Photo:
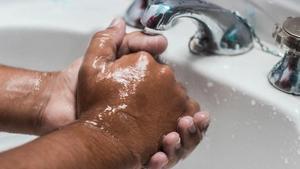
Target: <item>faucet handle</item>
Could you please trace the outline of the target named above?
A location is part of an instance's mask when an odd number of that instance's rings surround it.
[[[288,50],[293,50],[300,51],[300,17],[296,18],[292,17],[288,17],[286,21],[284,22],[282,26],[278,24],[277,23],[275,31],[273,34],[274,39],[275,37],[275,41],[285,49]]]

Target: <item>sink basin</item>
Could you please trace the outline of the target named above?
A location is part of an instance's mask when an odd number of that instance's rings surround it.
[[[187,46],[189,38],[196,27],[189,21],[184,21],[165,33],[169,41],[169,49],[161,56],[175,71],[178,80],[182,82],[188,90],[189,94],[201,103],[202,109],[210,112],[212,119],[211,125],[203,142],[189,158],[179,164],[175,169],[197,169],[201,168],[220,169],[300,169],[300,98],[278,91],[268,83],[267,76],[272,67],[280,60],[276,57],[265,53],[256,47],[248,53],[238,56],[197,56],[190,54]],[[0,63],[15,66],[41,70],[58,70],[66,66],[76,58],[82,56],[92,33],[97,27],[107,25],[112,17],[123,12],[131,1],[113,0],[109,2],[94,1],[90,7],[82,6],[94,15],[98,9],[93,7],[97,2],[100,8],[106,5],[110,7],[115,3],[125,3],[116,7],[117,14],[112,11],[103,12],[106,19],[102,19],[100,25],[91,23],[97,20],[97,16],[86,14],[91,22],[86,23],[85,17],[78,17],[78,23],[73,20],[66,22],[70,15],[64,15],[55,22],[47,22],[38,17],[34,21],[18,25],[16,20],[10,26],[2,27],[0,22]],[[13,135],[5,133],[0,133],[0,151],[22,144],[35,138],[34,136],[18,135]],[[32,10],[33,16],[28,14],[27,18],[34,17],[36,13]],[[75,26],[79,23],[84,23],[87,28],[83,26]],[[65,4],[64,8],[67,12],[70,7]],[[54,27],[55,23],[60,23],[60,27]],[[83,14],[81,9],[76,15]]]

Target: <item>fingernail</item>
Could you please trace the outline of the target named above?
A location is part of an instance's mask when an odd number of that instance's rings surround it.
[[[206,133],[209,127],[209,123],[205,125],[201,128],[203,128],[203,132]]]
[[[115,18],[111,23],[109,27],[114,27],[118,25],[121,21],[121,18]]]
[[[202,120],[197,123],[200,123],[199,128],[201,131],[202,132],[204,132],[204,134],[207,130],[210,124],[209,114],[207,113],[201,112],[203,113],[197,113],[195,116],[195,118]]]
[[[206,117],[206,118],[203,123],[202,126],[202,130],[204,133],[208,130],[210,123],[210,119]]]
[[[197,130],[194,124],[193,125],[193,121],[192,124],[188,129],[191,134],[195,134]]]
[[[179,138],[175,146],[176,151],[177,150],[181,148],[181,140]]]

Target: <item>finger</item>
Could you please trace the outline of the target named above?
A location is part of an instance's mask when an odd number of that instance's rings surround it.
[[[172,160],[173,158],[174,160],[176,153],[177,155],[177,149],[178,151],[181,147],[181,142],[179,134],[177,132],[173,132],[171,133],[170,133],[163,138],[163,140],[162,144],[164,152],[167,154],[168,158]]]
[[[121,19],[115,19],[107,29],[103,31],[97,32],[93,37],[87,50],[84,61],[84,64],[89,64],[89,66],[93,64],[94,62],[98,60],[102,62],[104,61],[107,62],[111,61],[115,59],[118,48],[120,46],[123,39],[125,35],[125,22]]]
[[[169,166],[171,166],[177,163],[179,159],[179,151],[181,148],[181,141],[180,136],[177,132],[173,132],[171,133],[170,133],[163,138],[162,145],[163,151],[167,154],[169,161],[168,167]]]
[[[148,52],[153,55],[158,55],[162,53],[166,50],[167,46],[168,43],[166,38],[165,37],[160,35],[156,36],[149,36],[141,32],[132,32],[134,33],[130,33],[125,36],[123,41],[122,42],[118,55],[119,56],[125,55],[129,53],[141,51],[145,51]]]
[[[157,152],[159,153],[154,154],[151,158],[149,162],[149,164],[147,168],[148,169],[163,169],[168,163],[168,159],[166,154],[162,152]]]
[[[153,56],[149,53],[144,51],[136,52],[136,53],[130,53],[131,54],[123,55],[122,57],[118,59],[114,62],[113,66],[115,66],[115,67],[123,68],[123,67],[133,66],[133,67],[136,67],[136,65],[145,65],[146,66],[146,65],[156,65],[159,66],[155,59],[153,58]],[[144,63],[147,63],[146,65]]]
[[[194,118],[194,122],[197,127],[200,131],[201,132],[204,134],[207,130],[209,126],[210,122],[209,113],[205,112],[200,112],[195,114],[193,120]]]
[[[178,127],[178,131],[180,135],[181,139],[182,147],[182,157],[180,158],[184,158],[193,151],[200,142],[202,138],[203,135],[202,134],[196,126],[195,126],[193,118],[190,116],[185,116],[179,120]]]

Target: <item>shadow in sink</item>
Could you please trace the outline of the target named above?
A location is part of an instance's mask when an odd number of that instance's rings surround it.
[[[299,130],[295,124],[286,116],[284,112],[276,108],[277,107],[261,100],[256,100],[248,94],[237,89],[222,85],[220,83],[212,81],[206,77],[192,70],[191,66],[185,66],[182,64],[174,64],[174,68],[178,79],[183,82],[188,90],[191,97],[195,98],[202,104],[202,109],[211,112],[212,121],[206,137],[201,145],[193,154],[191,158],[189,158],[176,168],[181,168],[196,169],[200,168],[221,169],[225,168],[230,169],[288,169],[295,169],[300,167],[300,143]]]
[[[88,43],[90,35],[64,30],[38,29],[22,28],[0,28],[0,63],[3,64],[33,69],[42,70],[58,70],[64,68],[74,60],[79,57],[81,57],[84,53]]]

